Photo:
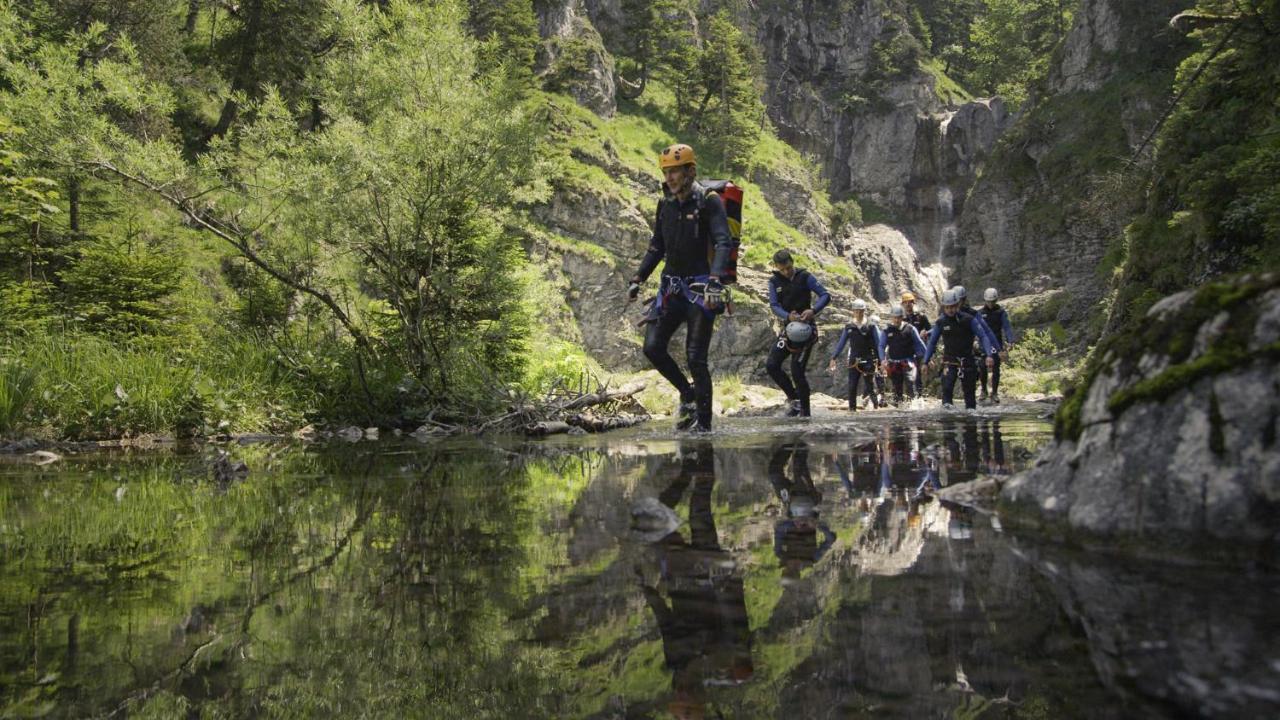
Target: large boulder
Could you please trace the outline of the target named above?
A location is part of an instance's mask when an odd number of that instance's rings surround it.
[[[1102,347],[1083,384],[1059,410],[1057,440],[1042,452],[1034,466],[1011,481],[1002,491],[1002,505],[1013,522],[1048,523],[1073,532],[1196,547],[1272,552],[1280,547],[1280,445],[1276,441],[1280,410],[1280,275],[1242,276],[1171,296],[1153,305],[1140,329],[1114,336]]]

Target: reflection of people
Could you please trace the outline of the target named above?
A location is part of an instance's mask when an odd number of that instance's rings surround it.
[[[785,576],[796,578],[804,568],[815,564],[833,545],[837,537],[825,523],[820,520],[818,506],[822,498],[813,482],[809,466],[809,448],[804,442],[783,444],[773,452],[768,469],[768,477],[784,507],[783,516],[774,528],[774,551],[782,564]],[[786,474],[788,462],[791,466],[791,477]],[[820,531],[823,537],[821,544],[816,540]]]
[[[672,671],[673,698],[668,709],[678,717],[703,717],[707,684],[741,683],[752,676],[753,668],[743,583],[731,555],[720,547],[712,510],[712,492],[715,481],[713,450],[709,442],[682,444],[678,475],[658,498],[673,510],[689,490],[689,541],[675,530],[655,544],[667,598],[656,588],[642,583],[643,594],[659,625],[667,667]]]

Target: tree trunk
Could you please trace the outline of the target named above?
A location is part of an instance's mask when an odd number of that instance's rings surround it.
[[[73,237],[79,237],[81,230],[80,205],[80,182],[77,176],[73,175],[68,178],[68,219],[70,231]]]
[[[184,25],[184,34],[190,36],[194,34],[198,19],[202,0],[189,0],[187,12]]]
[[[264,0],[250,0],[247,10],[244,30],[240,44],[240,53],[231,86],[231,94],[225,102],[217,124],[208,139],[219,137],[226,133],[237,116],[239,107],[234,97],[236,93],[251,90],[255,85],[255,67],[259,43]]]

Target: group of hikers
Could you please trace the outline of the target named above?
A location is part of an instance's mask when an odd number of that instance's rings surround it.
[[[658,160],[664,179],[664,198],[659,202],[649,247],[628,287],[628,299],[634,300],[659,263],[665,261],[657,294],[642,324],[647,325],[643,351],[656,370],[678,390],[677,428],[710,431],[712,419],[712,384],[708,355],[716,315],[725,312],[727,294],[724,286],[736,278],[737,236],[740,231],[740,195],[730,196],[723,181],[708,184],[698,181],[694,149],[683,143],[664,148]],[[997,289],[987,288],[981,309],[970,306],[965,287],[956,286],[941,293],[942,314],[932,321],[915,309],[916,295],[904,291],[884,327],[862,299],[852,302],[852,320],[844,326],[830,359],[829,371],[836,372],[842,359],[848,373],[848,409],[856,412],[861,391],[875,408],[884,405],[884,377],[891,381],[894,404],[923,395],[925,367],[940,357],[942,406],[952,407],[957,380],[967,409],[978,406],[977,385],[981,383],[983,400],[999,403],[1000,367],[1015,339],[1007,311],[999,305]],[[769,306],[784,326],[768,352],[765,368],[788,398],[787,416],[810,417],[811,389],[805,373],[818,337],[817,318],[830,305],[831,296],[813,274],[796,266],[792,254],[784,249],[772,255],[773,273],[769,281]],[[687,362],[692,379],[686,377],[667,349],[679,326],[685,325]]]

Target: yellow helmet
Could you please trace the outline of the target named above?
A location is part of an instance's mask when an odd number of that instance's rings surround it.
[[[916,296],[912,292],[908,291],[902,293],[901,298],[901,302],[913,302],[916,300]]]
[[[668,168],[696,164],[696,159],[694,151],[692,147],[686,144],[681,144],[677,143],[670,146],[663,150],[660,156],[659,161],[660,168],[664,170]]]

